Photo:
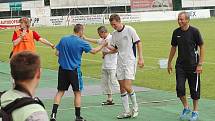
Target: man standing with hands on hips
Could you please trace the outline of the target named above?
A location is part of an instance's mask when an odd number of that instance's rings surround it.
[[[175,68],[176,68],[176,85],[177,97],[179,97],[182,103],[184,108],[181,114],[180,115],[180,119],[184,120],[185,119],[189,118],[190,121],[194,121],[198,120],[199,116],[198,111],[198,101],[200,98],[200,75],[202,72],[202,66],[204,58],[204,47],[203,40],[200,33],[198,29],[194,27],[189,25],[190,15],[186,12],[180,12],[178,16],[178,20],[179,28],[175,29],[172,36],[171,45],[172,45],[169,56],[168,63],[168,73],[170,74],[172,71],[172,67],[171,63],[174,56],[176,52],[176,48],[178,47],[178,55]],[[186,94],[185,83],[187,78],[190,90],[191,97],[193,100],[193,110],[192,114],[190,118],[187,116],[189,115],[191,111],[189,108],[188,102],[186,98]],[[199,48],[200,56],[198,53],[198,47]]]

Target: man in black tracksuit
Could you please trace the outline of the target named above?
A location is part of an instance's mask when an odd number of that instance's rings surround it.
[[[192,115],[189,119],[190,121],[194,121],[198,120],[199,117],[198,112],[198,101],[200,98],[200,74],[202,71],[202,67],[204,56],[204,50],[203,41],[200,33],[198,29],[189,25],[189,19],[190,21],[189,14],[186,12],[180,12],[178,16],[178,20],[179,28],[175,29],[172,36],[171,45],[172,45],[169,56],[168,63],[168,73],[170,74],[172,71],[172,67],[171,63],[176,51],[176,50],[178,46],[178,57],[177,59],[175,69],[176,67],[176,87],[177,95],[180,99],[184,107],[184,108],[181,114],[180,115],[181,120],[189,118],[188,117],[188,115],[191,111],[188,104],[185,94],[186,91],[185,84],[187,78],[190,90],[191,97],[193,100],[193,110]],[[198,48],[200,48],[199,50],[200,54],[198,54]]]

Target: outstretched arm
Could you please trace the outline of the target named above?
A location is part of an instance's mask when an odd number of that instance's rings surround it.
[[[88,38],[85,36],[83,36],[83,39],[87,41],[92,43],[97,44],[97,39],[89,38]]]
[[[53,50],[55,47],[56,46],[47,40],[43,38],[39,38],[39,41],[44,44],[51,47]]]
[[[91,49],[90,53],[95,54],[100,51],[102,50],[102,48],[107,46],[108,44],[108,42],[103,42],[105,43],[101,43],[103,44],[96,47],[97,48],[92,48],[92,51]]]
[[[95,54],[102,50],[103,46],[104,45],[100,45],[95,48],[92,48],[90,52],[91,54]]]

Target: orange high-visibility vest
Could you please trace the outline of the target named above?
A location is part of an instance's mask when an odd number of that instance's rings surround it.
[[[14,55],[19,52],[26,51],[28,51],[35,52],[36,50],[34,39],[33,35],[33,31],[29,30],[29,32],[27,32],[27,33],[19,43],[13,47],[13,55]],[[15,31],[18,37],[20,36],[22,32],[19,30],[17,30]]]

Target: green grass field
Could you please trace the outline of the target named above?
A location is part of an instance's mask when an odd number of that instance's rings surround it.
[[[165,69],[159,69],[158,62],[160,58],[167,58],[169,53],[171,36],[174,29],[178,26],[176,21],[166,21],[162,22],[152,22],[130,23],[129,25],[133,26],[137,31],[143,43],[143,56],[145,61],[145,65],[144,69],[138,69],[137,72],[136,79],[134,82],[135,85],[142,86],[150,88],[162,90],[175,91],[175,74],[169,75]],[[203,66],[203,72],[201,80],[201,93],[202,97],[211,99],[215,99],[214,77],[215,67],[215,56],[213,56],[215,44],[214,40],[215,36],[214,32],[215,30],[215,18],[208,19],[191,20],[191,25],[195,26],[199,28],[204,40],[206,49],[205,58],[205,62]],[[96,55],[86,54],[83,55],[83,60],[82,67],[83,75],[91,77],[100,78],[101,63],[102,59],[100,53]],[[56,44],[57,44],[61,37],[68,34],[72,34],[72,27],[41,27],[39,28],[31,28],[34,30],[38,31],[41,36]],[[41,55],[42,63],[42,67],[56,70],[58,67],[57,58],[54,54],[54,50],[51,49],[37,42],[37,52]],[[8,57],[12,47],[11,41],[13,30],[0,30],[0,61],[8,62]],[[101,25],[87,25],[86,27],[85,34],[89,37],[98,38],[96,28]],[[114,30],[108,24],[109,31]]]

